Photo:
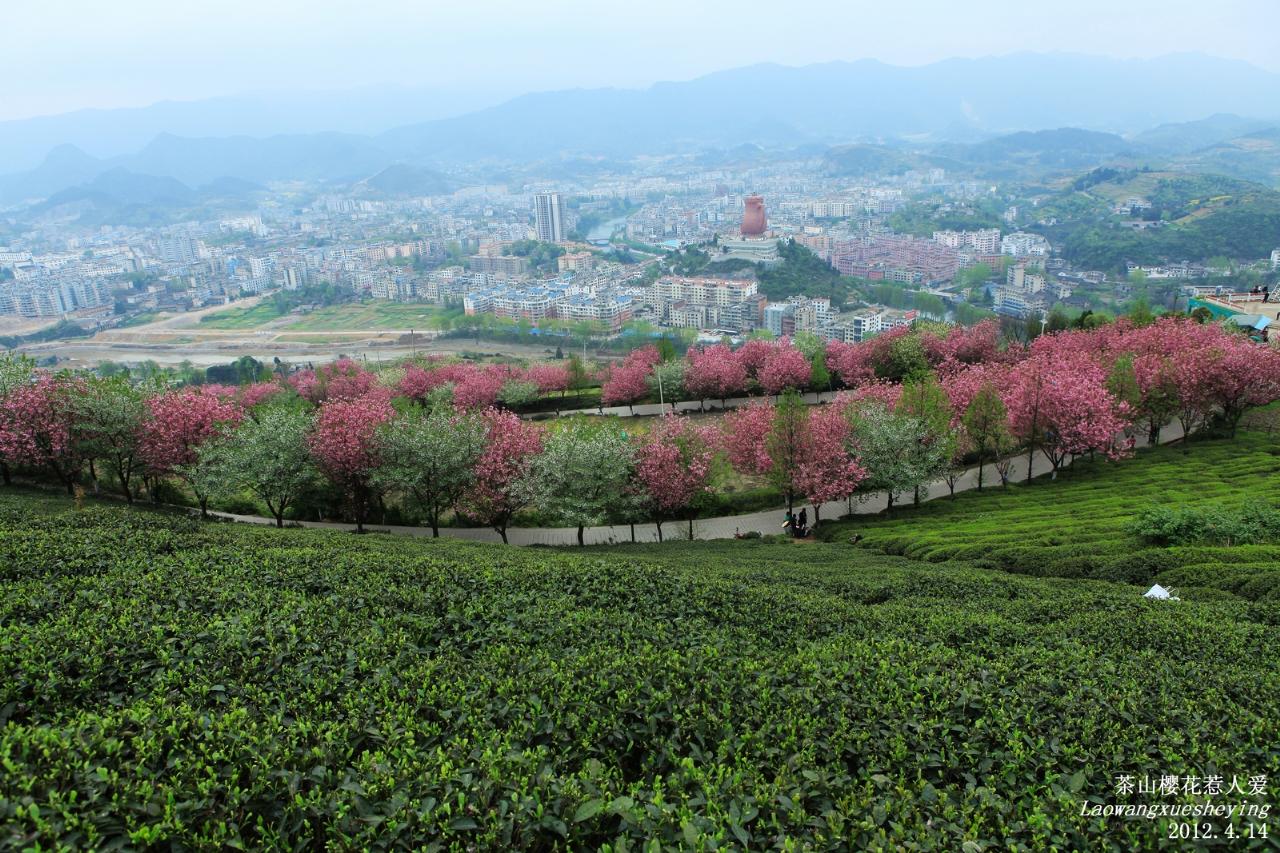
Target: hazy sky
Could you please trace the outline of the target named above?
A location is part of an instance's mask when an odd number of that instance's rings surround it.
[[[378,84],[512,93],[579,86],[639,86],[762,61],[791,64],[870,58],[911,66],[953,56],[978,56],[1023,51],[1069,51],[1138,58],[1191,50],[1245,61],[1280,72],[1280,0],[882,0],[811,0],[789,3],[757,3],[750,0],[645,0],[641,2],[482,0],[81,0],[5,1],[0,20],[5,36],[0,54],[0,120],[88,107],[138,106],[165,99],[185,100],[255,91],[346,89]]]

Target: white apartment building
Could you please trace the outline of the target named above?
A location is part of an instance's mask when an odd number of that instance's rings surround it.
[[[724,305],[742,301],[757,294],[757,283],[753,281],[745,281],[709,278],[664,277],[659,279],[653,286],[654,296],[659,303],[683,301],[693,303]]]
[[[1049,254],[1050,248],[1048,241],[1040,235],[1022,232],[1016,232],[1005,236],[1000,243],[1000,253],[1014,257],[1037,256],[1045,256]]]

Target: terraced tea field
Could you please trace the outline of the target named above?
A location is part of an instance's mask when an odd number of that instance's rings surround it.
[[[57,498],[7,491],[0,499],[0,844],[15,848],[550,849],[1157,849],[1170,833],[1169,821],[1085,816],[1082,807],[1135,800],[1115,793],[1116,775],[1280,774],[1280,605],[1221,593],[1169,604],[1145,601],[1140,587],[1105,581],[1021,576],[960,561],[924,562],[842,544],[692,543],[578,552],[217,524],[151,512],[93,505],[79,511]],[[1052,493],[1084,492],[1088,479],[1074,479],[1022,495],[1047,513]],[[942,542],[923,512],[911,528]],[[940,508],[938,528],[958,525],[954,507]],[[1188,804],[1204,798],[1176,792],[1163,801]]]
[[[1264,432],[1242,431],[1236,440],[1208,441],[1143,450],[1137,457],[1117,463],[1080,460],[1051,483],[1043,481],[962,494],[951,500],[938,500],[918,508],[904,507],[890,517],[863,518],[831,527],[824,534],[834,542],[862,534],[864,546],[925,561],[969,560],[980,566],[1045,576],[1097,578],[1135,583],[1159,583],[1204,596],[1223,590],[1252,599],[1280,600],[1280,542],[1226,546],[1209,541],[1178,547],[1151,547],[1131,530],[1135,517],[1145,508],[1156,506],[1219,507],[1233,512],[1249,506],[1274,512],[1280,504],[1280,441]]]

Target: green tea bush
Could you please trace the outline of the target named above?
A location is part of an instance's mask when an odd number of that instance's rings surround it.
[[[1131,528],[1136,535],[1148,543],[1159,545],[1182,545],[1206,542],[1228,545],[1259,544],[1280,540],[1280,513],[1272,506],[1251,504],[1241,508],[1205,507],[1191,506],[1178,508],[1161,506],[1148,507],[1137,515]]]
[[[68,504],[0,495],[0,765],[0,847],[19,849],[288,849],[542,850],[1157,849],[1167,834],[1159,821],[1109,822],[1081,815],[1081,804],[1111,802],[1116,774],[1280,773],[1280,607],[1222,593],[1216,600],[1149,603],[1131,586],[977,570],[961,562],[923,563],[839,543],[766,548],[758,542],[674,543],[563,551],[197,522],[135,509],[67,510]]]
[[[977,567],[1033,576],[1104,580],[1132,584],[1164,583],[1167,574],[1183,567],[1196,567],[1194,586],[1253,598],[1271,596],[1272,582],[1266,574],[1247,584],[1227,569],[1236,564],[1266,564],[1280,574],[1280,511],[1258,499],[1280,489],[1280,462],[1273,453],[1275,439],[1265,432],[1245,431],[1232,441],[1199,441],[1185,448],[1170,446],[1141,451],[1136,457],[1113,465],[1080,460],[1054,480],[992,488],[878,515],[843,519],[819,531],[824,541],[843,542],[860,533],[864,547],[935,563],[964,560]]]

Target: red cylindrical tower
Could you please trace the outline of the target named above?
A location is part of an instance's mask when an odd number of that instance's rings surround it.
[[[751,195],[744,198],[744,211],[740,233],[744,236],[760,236],[764,234],[767,228],[767,223],[763,197],[757,195]]]

